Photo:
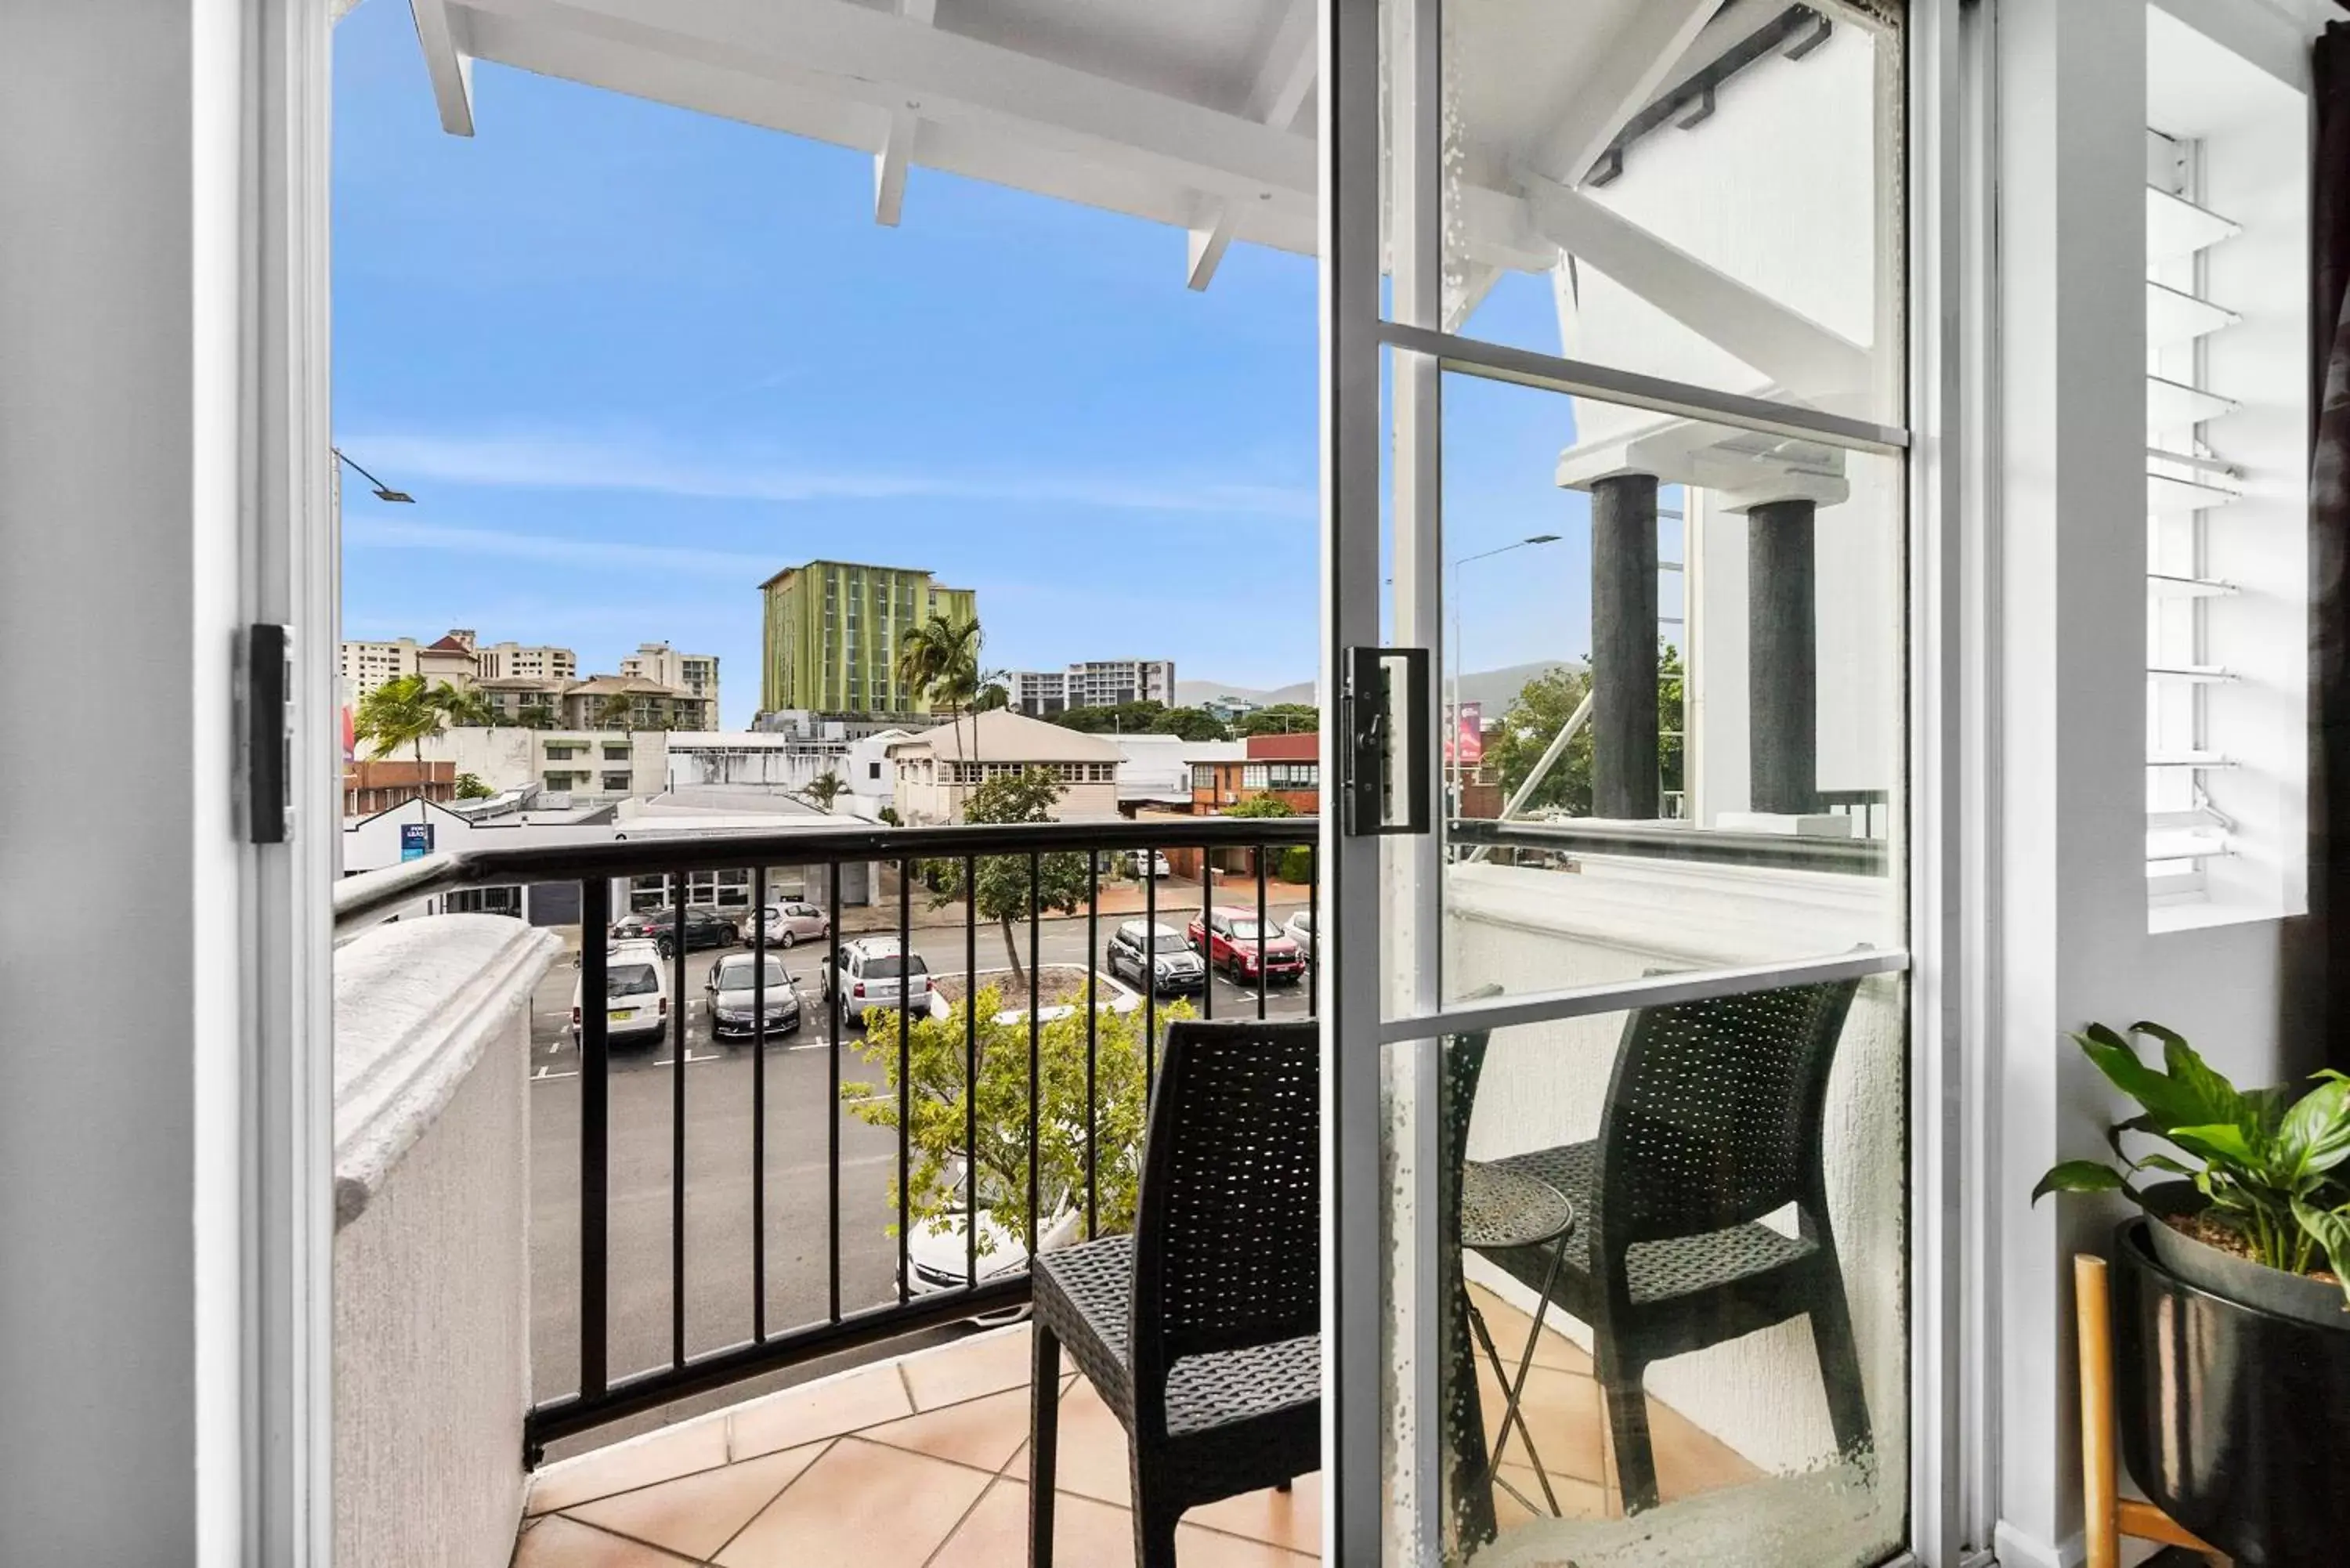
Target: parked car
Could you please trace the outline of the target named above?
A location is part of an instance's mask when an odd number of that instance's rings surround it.
[[[837,947],[820,971],[820,992],[829,1006],[837,983],[843,1017],[862,1027],[868,1007],[896,1009],[903,993],[910,1011],[927,1011],[931,994],[931,982],[926,961],[918,954],[900,954],[899,940],[893,937],[858,938]]]
[[[654,940],[665,954],[672,951],[677,918],[674,908],[666,907],[650,910],[632,912],[615,923],[610,933],[616,939]],[[737,923],[706,909],[688,908],[684,922],[685,950],[737,946],[742,939]]]
[[[1261,962],[1265,981],[1276,982],[1299,981],[1306,970],[1300,946],[1268,920],[1262,929],[1253,910],[1221,906],[1210,909],[1205,929],[1196,916],[1187,926],[1187,939],[1195,950],[1203,953],[1210,967],[1222,969],[1237,980],[1255,981]]]
[[[829,919],[825,910],[816,905],[800,900],[785,900],[764,907],[754,922],[757,944],[789,949],[803,940],[819,940],[829,934]]]
[[[729,1034],[760,1035],[797,1031],[802,1022],[802,1006],[792,978],[782,961],[773,955],[743,953],[724,955],[712,964],[705,982],[705,1003],[712,1038]],[[759,982],[761,967],[764,968],[764,1025],[758,1022],[760,1010]]]
[[[1315,912],[1310,909],[1295,911],[1282,927],[1291,940],[1295,941],[1309,963],[1318,961],[1318,952],[1315,925]]]
[[[666,956],[656,942],[639,939],[614,940],[608,945],[606,958],[606,998],[607,1040],[609,1044],[657,1043],[668,1028],[671,1003],[668,966],[663,961]],[[571,1008],[571,1028],[576,1047],[583,1044],[584,1017],[581,982],[576,981]]]
[[[962,1289],[970,1274],[965,1215],[959,1210],[951,1215],[912,1226],[907,1247],[907,1288],[910,1294],[920,1295]],[[976,1263],[979,1283],[1024,1272],[1029,1262],[1024,1237],[996,1220],[989,1208],[982,1207],[977,1213],[982,1249]],[[1048,1210],[1039,1239],[1041,1251],[1049,1252],[1076,1241],[1081,1234],[1081,1215],[1075,1207],[1064,1204]],[[1018,1321],[1029,1314],[1025,1302],[976,1315],[970,1321],[988,1327]],[[962,1189],[959,1179],[951,1189],[959,1196]]]
[[[1138,878],[1148,877],[1155,879],[1171,877],[1171,867],[1164,853],[1157,850],[1125,852],[1125,865],[1128,875]]]
[[[1182,934],[1170,926],[1129,919],[1116,929],[1106,949],[1106,966],[1112,977],[1128,979],[1159,994],[1200,992],[1208,982],[1205,965]]]

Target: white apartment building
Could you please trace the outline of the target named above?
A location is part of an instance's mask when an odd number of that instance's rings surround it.
[[[620,676],[637,678],[689,693],[704,701],[712,725],[718,722],[719,657],[679,652],[664,642],[641,643],[636,653],[623,658],[619,665]]]
[[[1113,706],[1134,701],[1155,701],[1172,707],[1175,702],[1175,667],[1172,660],[1132,659],[1076,662],[1060,670],[1007,671],[1003,677],[1009,691],[1009,705],[1034,717],[1085,706]]]
[[[435,682],[444,680],[460,687],[471,686],[477,674],[473,631],[454,628],[441,639],[422,645],[411,637],[388,640],[344,640],[340,645],[340,671],[348,700],[355,702],[390,680],[421,673]]]
[[[577,654],[570,649],[542,645],[527,646],[507,641],[486,647],[477,647],[475,654],[477,676],[483,680],[505,680],[572,681],[579,678]]]

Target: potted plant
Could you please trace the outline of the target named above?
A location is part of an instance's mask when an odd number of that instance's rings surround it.
[[[2329,1070],[2298,1096],[2288,1086],[2240,1091],[2173,1030],[2140,1022],[2125,1036],[2101,1024],[2072,1037],[2100,1072],[2140,1108],[2107,1131],[2115,1160],[2066,1160],[2046,1172],[2033,1192],[2121,1193],[2146,1211],[2116,1231],[2114,1302],[2118,1425],[2126,1460],[2141,1487],[2177,1521],[2248,1566],[2341,1561],[2350,1532],[2350,1078]],[[2159,1044],[2160,1067],[2143,1060],[2134,1039]]]

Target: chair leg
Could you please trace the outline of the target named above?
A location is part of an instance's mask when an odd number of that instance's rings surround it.
[[[1818,1274],[1809,1314],[1833,1429],[1841,1456],[1855,1459],[1872,1446],[1872,1431],[1849,1307],[1839,1270],[1831,1254]]]
[[[1159,1483],[1145,1474],[1147,1469],[1156,1473],[1156,1459],[1147,1459],[1140,1443],[1128,1438],[1137,1568],[1177,1568],[1176,1529],[1182,1511],[1167,1499]],[[1049,1568],[1043,1563],[1032,1568]]]
[[[1056,1338],[1040,1321],[1031,1324],[1034,1356],[1032,1371],[1032,1428],[1029,1474],[1029,1562],[1032,1568],[1050,1568],[1053,1562],[1056,1465],[1060,1346]]]
[[[1627,1515],[1658,1506],[1659,1499],[1642,1379],[1645,1366],[1626,1357],[1612,1333],[1598,1335],[1597,1372],[1607,1409],[1618,1486]]]

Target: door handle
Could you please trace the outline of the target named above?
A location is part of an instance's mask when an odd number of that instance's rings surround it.
[[[1358,836],[1416,835],[1430,832],[1432,785],[1432,690],[1430,650],[1371,646],[1347,649],[1340,697],[1344,767],[1343,832]]]

